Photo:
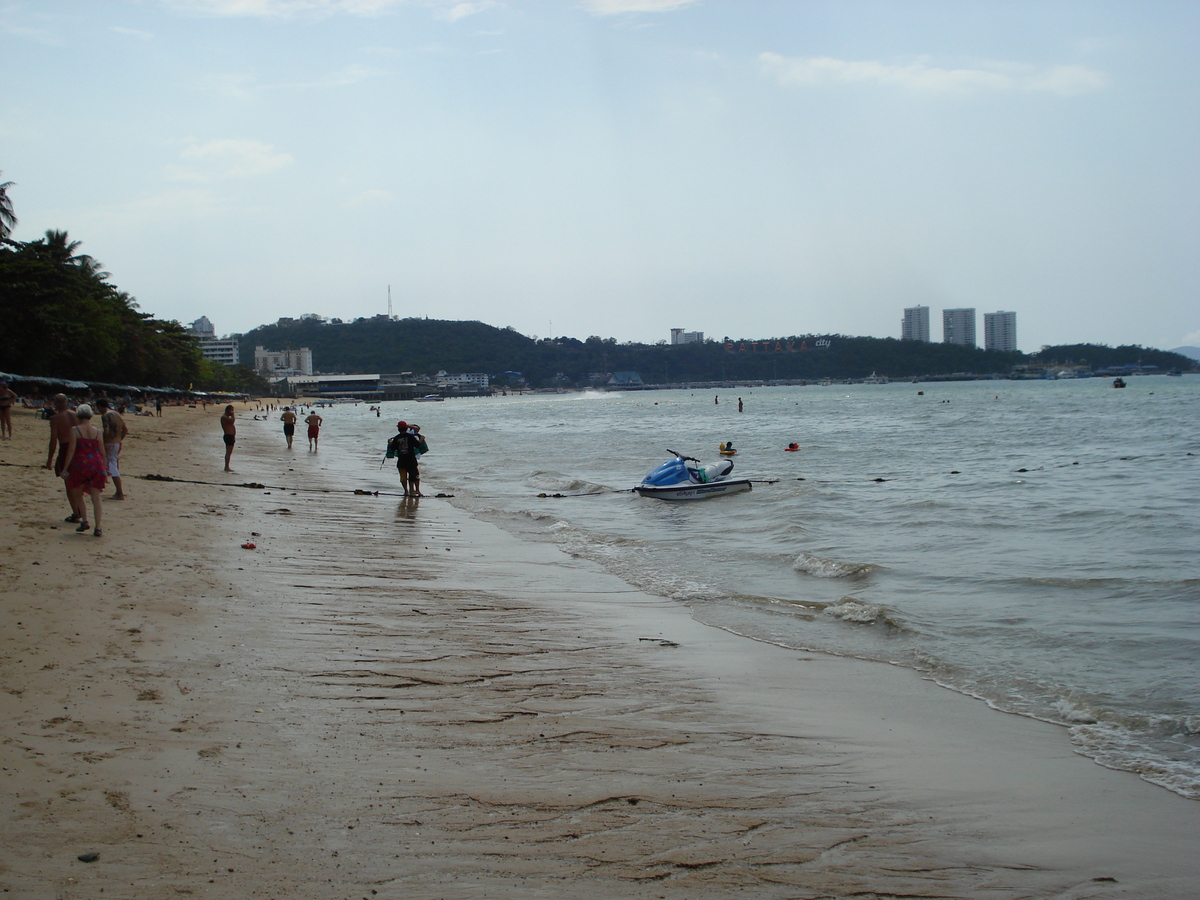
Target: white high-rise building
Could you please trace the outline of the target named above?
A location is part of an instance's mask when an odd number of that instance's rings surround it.
[[[703,343],[704,339],[703,332],[688,332],[681,328],[671,328],[671,344],[676,345],[692,343]]]
[[[943,343],[976,346],[976,310],[972,308],[943,309]]]
[[[216,362],[229,366],[238,365],[240,361],[239,341],[236,336],[229,336],[223,339],[216,338],[215,328],[207,316],[202,316],[189,326],[188,330],[198,341],[204,358]]]
[[[985,349],[1012,351],[1017,351],[1016,320],[1016,313],[1011,311],[1000,311],[984,314],[984,329]]]
[[[901,339],[930,342],[929,309],[926,305],[904,309],[904,317],[901,324]]]
[[[308,348],[288,349],[281,351],[270,351],[259,345],[255,347],[254,370],[265,377],[280,377],[293,374],[313,375],[312,351]]]

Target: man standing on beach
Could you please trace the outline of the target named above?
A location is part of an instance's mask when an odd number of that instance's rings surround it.
[[[54,413],[49,419],[50,435],[47,458],[44,469],[53,470],[56,478],[61,477],[71,435],[71,430],[78,422],[77,417],[68,407],[67,397],[60,392],[52,398]],[[72,523],[81,521],[81,512],[71,503],[71,515],[65,520]],[[68,503],[72,502],[68,494]],[[57,459],[55,455],[57,448]]]
[[[417,458],[417,448],[418,440],[404,420],[397,423],[398,432],[389,442],[389,447],[397,459],[397,467],[401,480],[404,496],[422,496],[419,489],[420,485]]]
[[[18,399],[17,394],[11,390],[7,381],[0,381],[0,439],[7,440],[12,439],[12,426],[11,409]]]
[[[117,411],[110,409],[109,400],[100,398],[95,402],[100,411],[101,426],[107,458],[107,474],[113,481],[115,493],[111,499],[119,501],[125,499],[119,468],[119,460],[122,443],[129,431],[122,417]]]
[[[304,420],[308,427],[307,435],[310,446],[310,451],[315,451],[317,448],[319,432],[323,419],[314,411]]]
[[[280,419],[284,423],[283,428],[287,443],[288,449],[292,449],[297,417],[290,407],[285,407]]]
[[[225,472],[233,472],[230,466],[231,457],[234,447],[236,436],[235,414],[233,405],[228,405],[225,410],[224,414],[220,419],[223,432],[223,439],[226,446],[225,457]]]

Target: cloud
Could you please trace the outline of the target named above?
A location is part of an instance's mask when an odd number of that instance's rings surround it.
[[[151,33],[135,29],[118,26],[110,26],[110,30],[118,34],[136,38],[142,40],[150,40],[154,38]]]
[[[160,5],[183,12],[220,17],[288,18],[298,15],[330,16],[338,14],[361,15],[374,15],[410,0],[157,0]]]
[[[972,68],[942,68],[931,65],[924,59],[903,63],[840,60],[827,57],[786,57],[777,53],[765,52],[758,55],[762,73],[784,86],[805,88],[837,84],[850,84],[891,87],[917,92],[962,95],[985,91],[1049,93],[1064,97],[1074,96],[1102,89],[1107,83],[1102,73],[1080,65],[1066,65],[1041,68],[1016,63],[991,63]]]
[[[344,202],[347,207],[358,207],[366,205],[383,204],[389,203],[395,198],[391,192],[379,189],[369,189],[360,192]]]
[[[268,174],[295,161],[289,154],[277,152],[272,146],[253,140],[223,139],[188,146],[179,155],[184,164],[167,166],[168,180],[203,183],[232,179],[250,178]]]
[[[696,0],[584,0],[584,6],[597,15],[610,15],[631,12],[667,12],[682,8],[696,2]]]
[[[482,12],[496,5],[495,0],[475,0],[475,2],[454,2],[442,13],[443,17],[453,22]]]

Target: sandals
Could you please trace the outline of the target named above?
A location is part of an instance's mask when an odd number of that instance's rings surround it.
[[[93,530],[93,535],[97,537],[102,537],[102,529],[98,527]]]
[[[76,529],[76,533],[81,533],[85,532],[89,529],[90,525],[86,520],[82,520]]]
[[[74,524],[80,522],[80,517],[78,513],[73,513],[73,514],[65,518],[63,522]]]

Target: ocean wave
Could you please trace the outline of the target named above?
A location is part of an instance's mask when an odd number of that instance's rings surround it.
[[[824,614],[848,623],[862,625],[881,625],[890,629],[904,630],[903,626],[882,606],[865,602],[853,597],[846,596],[822,609]]]
[[[837,578],[858,579],[867,577],[878,567],[874,564],[845,562],[829,558],[820,557],[806,552],[796,559],[792,566],[794,570],[820,578],[833,579]]]

